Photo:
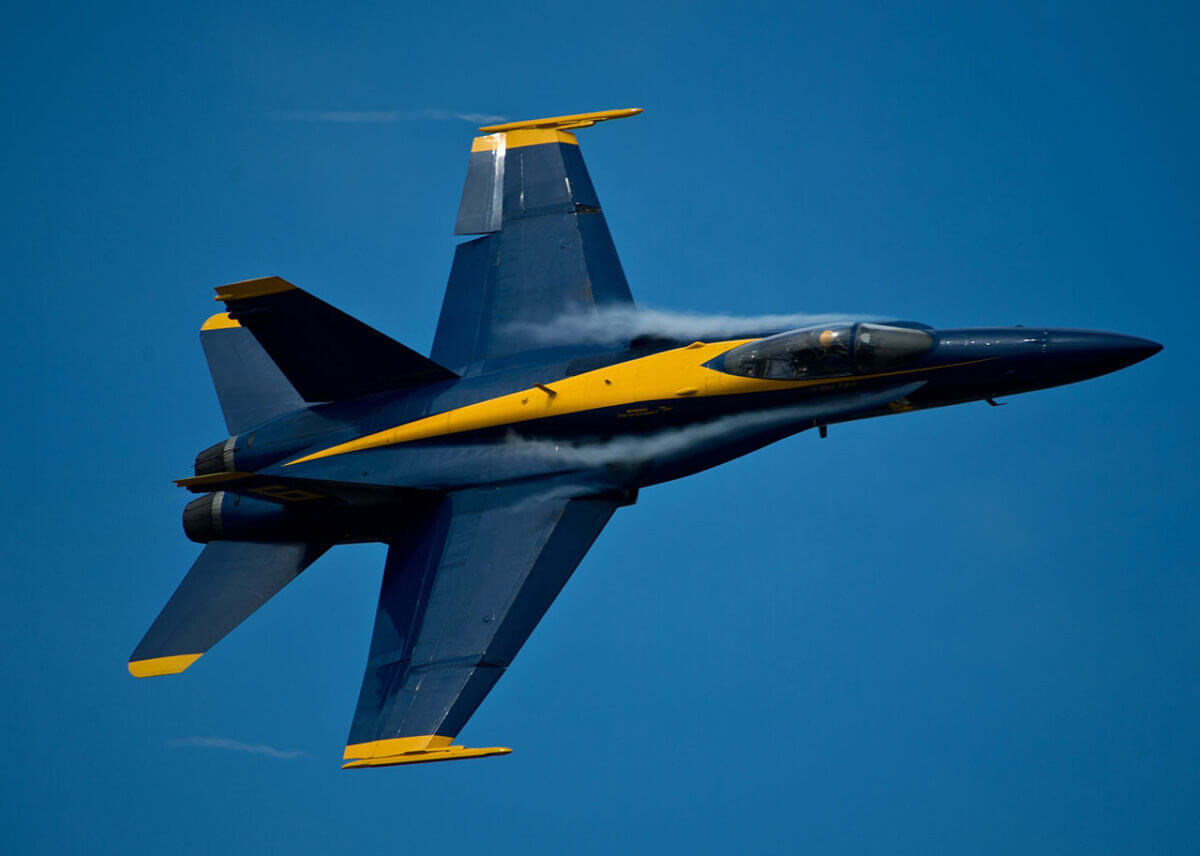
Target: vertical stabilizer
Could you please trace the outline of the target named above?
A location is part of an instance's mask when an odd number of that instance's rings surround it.
[[[234,435],[283,413],[305,407],[305,402],[251,333],[227,314],[221,313],[207,320],[201,330],[201,342],[229,432]]]

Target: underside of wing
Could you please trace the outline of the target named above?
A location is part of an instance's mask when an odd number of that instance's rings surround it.
[[[485,235],[460,245],[456,252],[431,355],[433,360],[461,374],[474,374],[498,368],[555,346],[555,322],[610,309],[632,308],[633,302],[613,241],[575,137],[569,130],[642,112],[638,110],[619,110],[487,127],[474,142],[457,223],[456,233]]]
[[[412,537],[392,542],[389,550],[366,671],[345,754],[347,768],[393,765],[507,753],[506,748],[470,749],[452,744],[455,736],[497,682],[622,500],[607,498],[570,498],[533,487],[470,490],[448,496],[427,518]]]

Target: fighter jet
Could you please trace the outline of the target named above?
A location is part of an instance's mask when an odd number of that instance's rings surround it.
[[[1032,327],[936,329],[922,323],[856,320],[792,329],[743,330],[735,336],[648,334],[635,323],[638,314],[574,131],[642,112],[623,109],[488,126],[473,141],[455,234],[479,236],[457,245],[431,354],[425,357],[275,275],[217,288],[226,311],[204,321],[200,336],[230,436],[197,455],[193,475],[176,483],[199,495],[182,512],[185,534],[205,547],[130,658],[129,671],[139,678],[182,672],[335,544],[383,541],[388,547],[368,661],[344,756],[347,769],[502,755],[508,747],[466,748],[453,741],[505,671],[614,512],[635,502],[640,489],[702,471],[804,430],[909,411],[996,398],[1097,377],[1144,360],[1162,348],[1155,342],[1114,333]]]

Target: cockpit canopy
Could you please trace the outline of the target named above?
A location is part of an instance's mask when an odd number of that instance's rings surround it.
[[[714,369],[741,376],[780,380],[832,377],[883,371],[905,363],[925,353],[932,347],[933,338],[924,330],[864,323],[848,325],[822,326],[791,331],[744,344],[727,352],[708,364]]]

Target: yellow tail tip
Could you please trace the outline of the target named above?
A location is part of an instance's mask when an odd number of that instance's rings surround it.
[[[201,330],[206,331],[218,329],[238,328],[241,327],[240,323],[232,318],[228,313],[218,313],[207,319],[202,325]]]

